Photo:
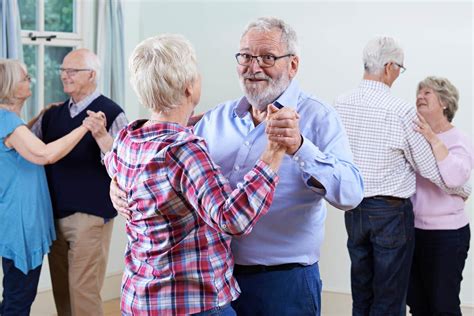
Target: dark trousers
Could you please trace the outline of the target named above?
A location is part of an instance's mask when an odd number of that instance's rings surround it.
[[[406,315],[406,296],[409,279],[410,268],[414,246],[414,217],[412,205],[409,199],[390,200],[382,198],[365,198],[358,207],[345,213],[345,223],[348,235],[347,245],[351,260],[351,284],[353,303],[353,316],[365,315],[376,316],[402,315]]]
[[[322,284],[320,278],[318,263],[308,266],[300,266],[289,269],[276,270],[253,272],[239,272],[237,268],[234,273],[242,291],[241,295],[236,301],[232,302],[232,307],[236,310],[238,316],[284,316],[288,315],[309,316],[320,315],[321,311],[321,294]]]
[[[30,270],[26,275],[21,271],[15,267],[13,261],[2,257],[2,264],[4,277],[3,278],[3,300],[0,306],[0,315],[5,316],[28,316],[30,313],[31,306],[35,298],[41,270],[41,265],[33,270]]]
[[[461,315],[459,295],[462,278],[462,272],[464,268],[469,248],[470,238],[470,230],[469,225],[456,230],[427,230],[415,229],[415,236],[416,243],[410,280],[407,302],[410,308],[410,314],[417,316]]]
[[[236,316],[236,314],[230,303],[226,305],[225,306],[213,308],[213,309],[194,314],[191,315],[196,316]]]

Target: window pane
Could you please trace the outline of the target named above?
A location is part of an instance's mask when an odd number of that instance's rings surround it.
[[[19,4],[20,16],[21,26],[22,30],[36,30],[38,29],[37,24],[37,18],[36,14],[37,10],[37,0],[19,0]]]
[[[68,32],[75,32],[74,21],[74,0],[45,0],[45,31]]]
[[[62,63],[64,57],[74,48],[68,47],[46,46],[45,49],[45,67],[44,90],[44,104],[46,105],[53,102],[58,102],[65,101],[68,97],[63,91],[63,86],[60,77],[58,69]]]
[[[27,121],[34,117],[38,112],[38,89],[37,85],[38,77],[37,79],[38,51],[38,46],[34,45],[23,45],[24,60],[28,70],[28,72],[32,79],[30,86],[32,91],[32,96],[27,100],[26,104],[23,109],[23,118]]]

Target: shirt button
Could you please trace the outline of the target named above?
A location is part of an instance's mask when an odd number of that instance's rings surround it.
[[[302,167],[306,164],[302,161],[300,163],[301,168]]]
[[[249,141],[245,141],[244,144],[245,146],[249,147],[250,145]]]
[[[234,165],[234,170],[236,171],[240,170],[240,167],[236,165],[235,167]]]
[[[294,160],[297,161],[299,160],[299,156],[294,156]]]
[[[223,223],[222,228],[226,229],[224,228],[227,228],[227,226],[228,225],[224,224]]]
[[[243,187],[243,183],[239,182],[237,184],[237,188],[242,189]]]

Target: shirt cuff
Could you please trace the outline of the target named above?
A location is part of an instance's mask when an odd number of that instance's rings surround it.
[[[257,160],[257,162],[254,168],[257,172],[258,173],[262,174],[267,181],[268,182],[273,185],[277,184],[279,180],[279,178],[278,174],[269,167],[269,165],[261,160]]]

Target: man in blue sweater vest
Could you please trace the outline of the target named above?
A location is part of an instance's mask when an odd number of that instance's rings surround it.
[[[117,214],[113,207],[108,194],[110,179],[102,163],[103,154],[111,149],[114,137],[128,122],[121,107],[98,92],[97,87],[100,65],[98,57],[87,49],[80,49],[70,52],[64,59],[60,71],[64,92],[71,97],[63,104],[45,111],[38,119],[32,129],[47,144],[65,135],[83,123],[91,132],[86,135],[71,153],[56,163],[45,167],[54,212],[57,235],[49,255],[49,263],[55,301],[58,315],[103,315],[100,292],[104,279],[113,225],[113,219]]]

